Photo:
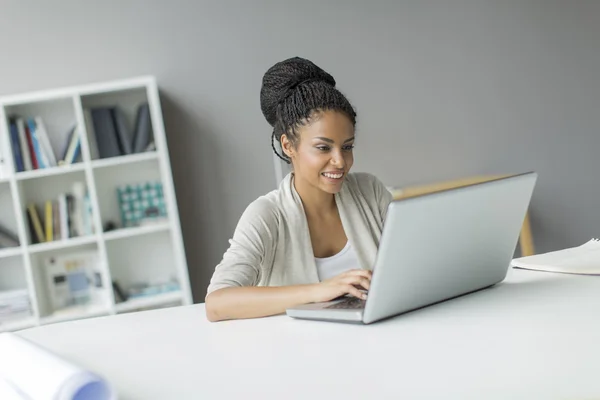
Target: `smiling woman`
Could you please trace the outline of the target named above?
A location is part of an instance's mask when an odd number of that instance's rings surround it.
[[[355,110],[347,99],[337,88],[333,77],[309,60],[296,57],[276,63],[264,74],[260,96],[262,113],[273,128],[271,139],[273,151],[282,159],[292,165],[292,171],[283,179],[278,188],[254,200],[242,214],[221,262],[217,265],[207,291],[206,302],[207,318],[212,321],[259,317],[278,314],[295,305],[328,301],[343,295],[350,295],[365,299],[364,291],[369,289],[371,274],[391,194],[377,178],[367,173],[352,173],[356,118]]]

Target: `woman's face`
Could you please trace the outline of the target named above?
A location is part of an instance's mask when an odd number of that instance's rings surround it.
[[[335,194],[341,190],[342,183],[353,164],[354,128],[350,120],[345,114],[334,111],[326,111],[320,113],[307,125],[301,127],[297,130],[299,139],[294,147],[284,134],[282,138],[282,146],[286,154],[291,158],[294,170],[295,179],[328,193]]]

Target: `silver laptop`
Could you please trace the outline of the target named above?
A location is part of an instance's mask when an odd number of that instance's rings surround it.
[[[489,287],[504,280],[513,256],[537,178],[537,173],[530,172],[503,178],[391,202],[388,208],[367,299],[363,300],[350,296],[323,303],[314,303],[293,307],[286,310],[287,315],[294,318],[319,320],[353,322],[368,324],[376,321],[437,303]]]

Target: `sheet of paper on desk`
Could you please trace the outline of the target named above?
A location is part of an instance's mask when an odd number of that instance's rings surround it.
[[[0,334],[0,398],[6,395],[8,399],[15,400],[19,399],[26,400],[44,399],[61,400],[96,399],[101,400],[113,400],[117,398],[110,385],[98,375],[77,366],[41,347],[13,333],[7,332]]]
[[[600,240],[593,239],[580,246],[560,250],[541,254],[518,258],[513,259],[511,264],[515,268],[554,272],[589,275],[600,275]]]

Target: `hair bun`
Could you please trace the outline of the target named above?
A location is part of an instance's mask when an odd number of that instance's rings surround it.
[[[336,83],[334,78],[328,73],[309,60],[298,57],[294,57],[278,62],[266,71],[263,77],[260,95],[261,110],[267,121],[271,126],[275,126],[277,106],[285,100],[299,86],[309,82],[319,81],[335,87]]]

